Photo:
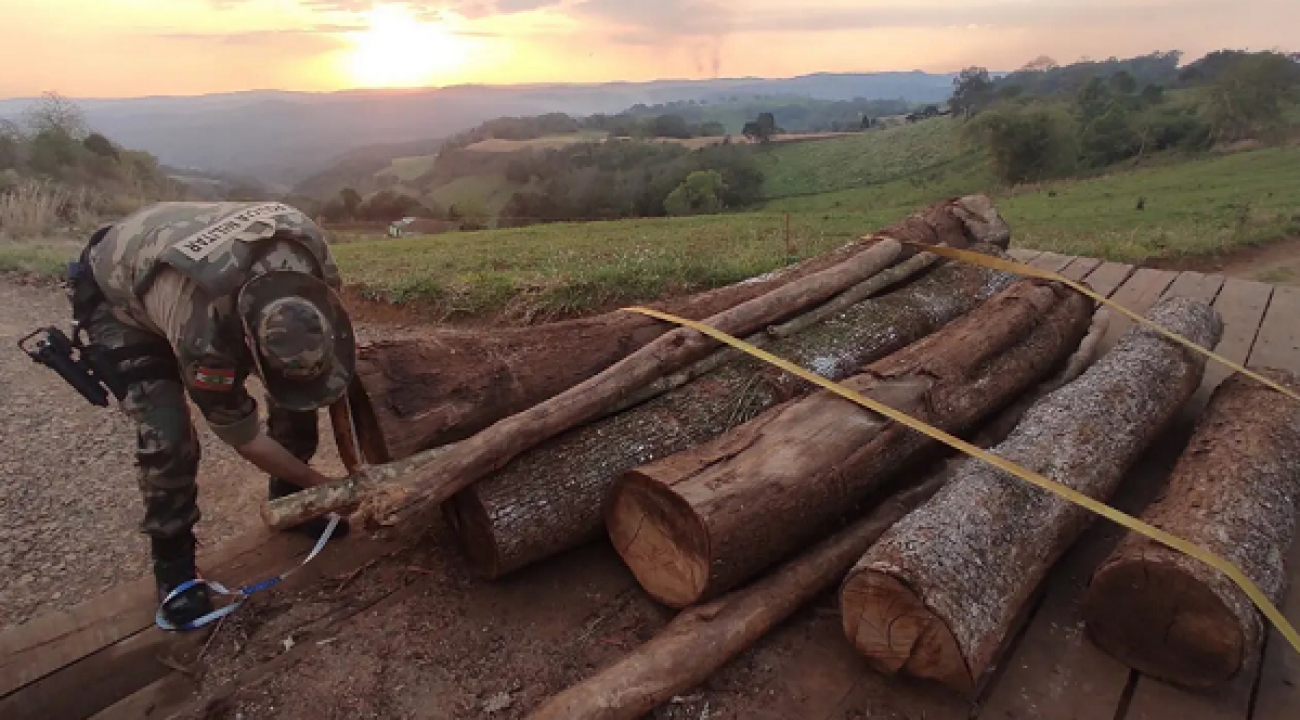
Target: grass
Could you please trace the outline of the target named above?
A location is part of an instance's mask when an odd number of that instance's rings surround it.
[[[600,131],[582,131],[576,133],[548,136],[527,140],[512,140],[495,138],[481,141],[470,145],[465,149],[480,152],[509,153],[532,149],[557,149],[578,143],[602,141],[608,134]]]
[[[337,260],[347,279],[371,298],[396,303],[419,302],[439,309],[447,318],[495,316],[523,322],[570,316],[620,304],[646,301],[670,294],[692,292],[737,282],[783,266],[792,260],[820,254],[861,233],[863,218],[800,218],[791,225],[794,253],[786,255],[784,216],[763,214],[535,226],[526,228],[446,235],[421,239],[351,243],[335,247]]]
[[[58,278],[64,275],[67,263],[74,261],[85,242],[65,240],[46,241],[0,242],[0,271],[30,273],[51,278]]]
[[[1017,246],[1137,263],[1156,258],[1216,254],[1286,236],[1300,234],[1300,147],[1261,149],[1229,155],[1215,156],[1073,182],[1063,182],[997,199],[998,209],[1013,227]],[[1135,209],[1139,198],[1145,198],[1145,210]]]
[[[486,212],[490,217],[499,214],[519,187],[509,182],[504,174],[488,174],[462,177],[433,189],[428,195],[440,208],[449,208],[455,204],[463,211]]]
[[[960,123],[948,118],[938,118],[918,123],[813,142],[776,143],[759,152],[759,166],[765,176],[765,195],[772,199],[804,196],[816,193],[825,193],[885,183],[914,175],[958,161],[964,154],[959,142]]]
[[[532,321],[577,315],[615,306],[733,283],[825,251],[942,198],[992,187],[987,168],[978,156],[962,155],[941,165],[870,186],[771,202],[763,212],[701,217],[552,225],[397,240],[371,238],[333,248],[346,279],[371,298],[397,303],[422,303],[438,309],[444,317]],[[1168,157],[1141,169],[1005,192],[995,199],[1019,246],[1139,263],[1156,258],[1212,254],[1300,233],[1300,147],[1292,146],[1197,158]],[[0,242],[0,268],[56,275],[77,250],[76,243]],[[488,196],[503,184],[504,177],[482,176],[457,188],[455,198]],[[852,137],[807,144],[811,148],[861,141]],[[791,253],[786,248],[786,212],[790,216]],[[1138,198],[1145,198],[1144,210],[1136,210]],[[1272,282],[1295,280],[1278,276]]]
[[[401,184],[412,185],[420,178],[432,169],[437,159],[437,155],[423,155],[397,158],[391,161],[389,166],[376,173],[376,177],[391,176],[396,177]]]

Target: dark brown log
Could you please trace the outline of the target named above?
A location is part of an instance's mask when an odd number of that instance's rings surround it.
[[[613,490],[606,518],[615,548],[650,595],[671,606],[683,607],[726,591],[817,538],[828,526],[880,487],[886,479],[935,448],[933,441],[824,390],[807,398],[786,403],[710,443],[623,475]],[[1088,328],[1093,306],[1082,296],[1050,283],[1022,280],[968,315],[843,382],[845,386],[949,431],[962,432],[1038,383],[1079,344]]]
[[[478,571],[494,578],[602,535],[604,528],[602,505],[613,482],[626,471],[711,440],[773,406],[812,388],[747,356],[685,386],[629,410],[570,431],[520,456],[504,469],[461,492],[447,504],[448,513]],[[1015,281],[1011,276],[967,265],[947,265],[895,292],[856,305],[836,317],[769,345],[768,350],[837,381],[925,336],[966,313]]]
[[[866,515],[761,580],[710,603],[685,610],[651,640],[597,674],[550,699],[530,715],[528,720],[630,720],[641,716],[704,681],[804,605],[840,580],[858,558],[891,526],[928,499],[954,477],[961,464],[952,459],[931,477],[885,500]],[[1077,377],[1092,363],[1098,340],[1105,335],[1108,320],[1104,311],[1096,315],[1088,335],[1064,369],[1025,397],[1031,401],[1042,397]],[[986,447],[1004,439],[1030,405],[1017,402],[978,432],[976,443]]]
[[[381,468],[367,468],[350,478],[321,485],[264,505],[262,518],[276,529],[294,526],[328,511],[353,507],[366,495],[371,502],[365,515],[372,518],[383,518],[412,506],[440,503],[487,474],[502,467],[520,453],[560,433],[598,417],[629,394],[659,378],[707,357],[717,348],[717,342],[689,328],[679,328],[664,335],[611,368],[552,399],[506,419],[478,434],[447,448],[436,448],[403,460],[404,475],[396,478]],[[802,279],[708,319],[707,323],[728,333],[744,335],[760,329],[779,317],[786,317],[825,302],[895,263],[903,250],[898,242],[890,239],[877,239],[872,247],[832,267]],[[375,489],[369,479],[383,476],[392,479],[383,487]]]
[[[640,717],[684,691],[699,684],[813,598],[834,585],[860,555],[894,523],[934,494],[943,483],[937,476],[882,502],[871,513],[756,583],[710,603],[685,610],[649,642],[591,678],[550,699],[528,717],[532,720],[629,720]]]
[[[960,475],[931,502],[894,527],[857,565],[840,590],[845,633],[876,669],[889,674],[904,674],[936,680],[969,694],[993,666],[1016,619],[1050,567],[1093,519],[1091,513],[977,461],[967,460]],[[1094,498],[1108,499],[1128,469],[1199,387],[1205,358],[1139,327],[1077,381],[1057,391],[1033,407],[1007,441],[994,452],[1026,468],[1044,474]],[[1153,320],[1205,347],[1214,347],[1223,329],[1218,314],[1205,304],[1177,297],[1160,303],[1150,314]]]
[[[379,342],[358,349],[358,373],[373,403],[374,414],[390,458],[397,459],[464,439],[508,416],[534,406],[590,378],[673,329],[648,317],[617,312],[594,317],[523,328],[497,328],[488,333],[469,330],[437,329],[418,339]],[[973,239],[1006,248],[1009,231],[986,196],[972,196],[938,203],[878,232],[876,236],[965,248]],[[866,238],[829,253],[766,276],[686,298],[656,303],[653,307],[694,320],[710,317],[827,269],[866,249],[874,242]]]
[[[1285,559],[1295,536],[1296,514],[1300,496],[1300,404],[1240,374],[1220,386],[1160,498],[1142,516],[1148,523],[1207,549],[1239,567],[1275,603],[1281,603],[1288,575]],[[1136,534],[1129,534],[1095,574],[1083,605],[1088,632],[1097,644],[1120,660],[1146,674],[1188,687],[1208,687],[1233,679],[1248,659],[1258,657],[1265,629],[1260,611],[1230,579],[1202,562]],[[1274,370],[1270,378],[1296,388],[1297,378]]]

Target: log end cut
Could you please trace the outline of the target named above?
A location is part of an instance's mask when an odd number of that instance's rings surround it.
[[[876,670],[890,676],[902,674],[936,681],[964,693],[972,692],[975,684],[952,632],[944,621],[928,609],[913,590],[892,575],[872,570],[853,573],[842,586],[840,596],[844,631],[847,637]]]
[[[635,471],[624,474],[614,489],[606,512],[608,529],[613,546],[646,592],[660,602],[675,608],[684,608],[701,600],[706,593],[709,576],[709,542],[706,529],[690,505],[664,485]]]
[[[1179,564],[1161,561],[1158,556],[1152,558],[1130,557],[1109,563],[1097,573],[1088,592],[1083,611],[1088,633],[1095,643],[1114,657],[1145,674],[1186,687],[1206,688],[1228,681],[1239,672],[1243,664],[1246,642],[1235,614],[1201,579],[1193,576]]]
[[[474,571],[486,579],[495,580],[505,574],[497,550],[497,543],[492,530],[492,523],[484,506],[472,486],[457,494],[443,505],[444,515],[458,537]]]

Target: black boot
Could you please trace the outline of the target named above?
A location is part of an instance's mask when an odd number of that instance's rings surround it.
[[[159,601],[163,601],[176,589],[185,583],[198,577],[195,565],[195,540],[192,532],[187,531],[180,536],[169,538],[152,538],[153,568],[158,587]],[[162,612],[165,619],[177,628],[184,629],[186,625],[212,612],[214,608],[208,588],[204,585],[194,585],[162,605]]]
[[[285,531],[299,533],[317,539],[324,533],[330,521],[330,517],[319,517],[287,529]],[[270,500],[276,500],[299,492],[301,488],[285,480],[273,476],[269,478],[268,489],[268,496]],[[350,524],[346,518],[340,518],[339,522],[331,536],[331,540],[344,538],[349,534]]]

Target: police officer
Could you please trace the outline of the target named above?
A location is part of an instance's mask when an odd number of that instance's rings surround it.
[[[341,286],[340,276],[318,227],[299,211],[280,203],[161,203],[144,209],[95,233],[81,260],[89,270],[74,286],[74,315],[93,343],[105,348],[129,388],[120,406],[136,422],[138,480],[145,508],[141,530],[149,535],[160,600],[196,576],[194,524],[200,519],[195,481],[201,453],[186,401],[188,394],[217,436],[248,461],[270,475],[268,497],[275,499],[329,480],[307,465],[317,448],[317,410],[341,398],[355,373],[355,347],[350,321],[335,291]],[[179,628],[212,611],[208,588],[197,583],[170,600],[161,608],[165,618]],[[260,425],[257,404],[244,387],[247,377],[256,374],[265,387],[269,418],[265,431]],[[319,535],[324,518],[296,529]],[[335,536],[347,533],[342,523]]]

